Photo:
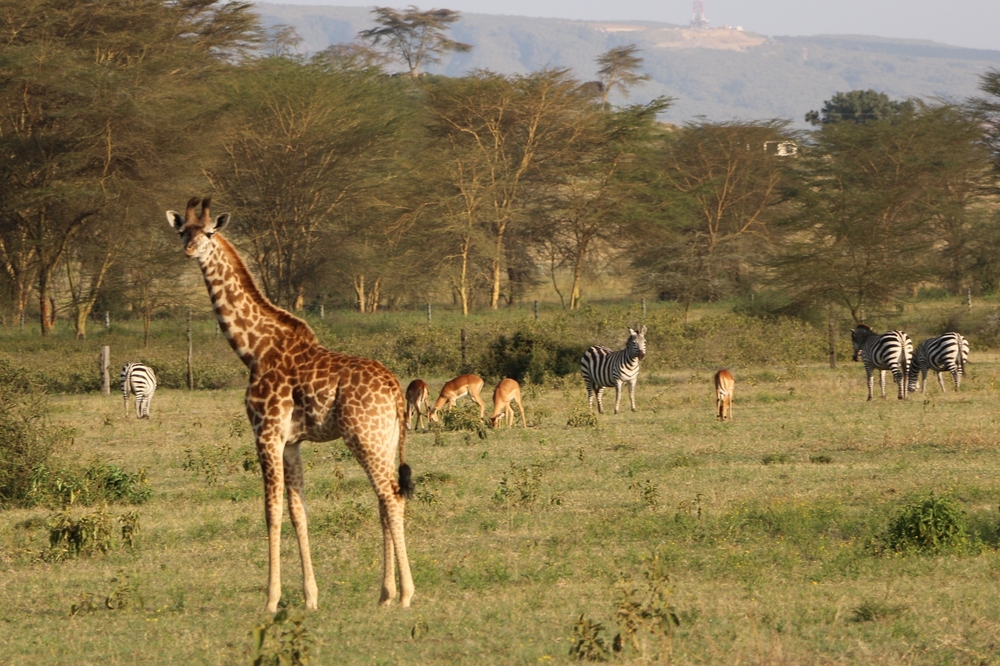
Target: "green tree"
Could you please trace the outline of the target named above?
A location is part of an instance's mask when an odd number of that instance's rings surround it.
[[[636,54],[641,50],[634,44],[630,44],[613,48],[597,57],[595,62],[599,65],[598,74],[599,80],[602,85],[602,108],[607,108],[609,95],[614,90],[618,90],[624,97],[628,97],[631,89],[640,83],[650,80],[650,76],[639,72],[644,60]]]
[[[864,314],[872,314],[910,287],[948,271],[942,258],[968,222],[965,216],[975,197],[976,182],[983,174],[987,165],[975,121],[951,105],[919,106],[915,112],[904,112],[890,119],[866,123],[830,123],[814,134],[815,148],[803,159],[809,182],[799,193],[798,208],[783,226],[785,233],[782,251],[778,260],[779,281],[797,301],[818,304],[834,303],[847,308],[855,322],[861,322]]]
[[[377,27],[359,32],[358,37],[376,46],[381,46],[389,55],[405,64],[411,77],[418,77],[421,73],[421,68],[427,65],[440,63],[443,55],[452,52],[469,52],[473,46],[452,40],[445,35],[451,24],[460,20],[460,12],[446,9],[435,9],[423,11],[412,5],[405,10],[400,11],[387,7],[377,7],[372,10]]]
[[[814,125],[822,125],[841,122],[862,123],[886,119],[904,112],[912,112],[915,104],[909,100],[899,101],[890,99],[886,94],[869,89],[835,93],[830,100],[825,101],[821,111],[808,111],[804,119]]]
[[[204,126],[208,105],[198,102],[208,73],[231,64],[253,47],[259,35],[257,20],[246,4],[205,0],[177,3],[162,0],[30,1],[0,0],[0,213],[6,245],[8,272],[30,262],[36,286],[43,335],[52,327],[52,287],[56,273],[73,244],[101,214],[110,213],[117,199],[161,177],[177,155],[190,151],[189,142],[182,139],[195,118]]]

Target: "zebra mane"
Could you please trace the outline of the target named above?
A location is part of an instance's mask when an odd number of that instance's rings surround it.
[[[874,332],[873,331],[872,327],[864,323],[859,323],[856,328],[859,329],[864,329],[870,332]]]

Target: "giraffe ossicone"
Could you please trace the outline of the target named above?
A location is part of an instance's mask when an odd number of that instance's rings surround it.
[[[371,481],[378,500],[384,547],[383,577],[379,603],[388,606],[397,594],[395,567],[398,563],[400,606],[409,607],[414,591],[404,536],[405,499],[413,492],[411,471],[404,458],[405,427],[403,395],[397,378],[379,362],[324,349],[306,322],[271,303],[259,289],[237,250],[219,233],[230,221],[229,213],[211,218],[209,197],[200,200],[196,197],[189,199],[184,215],[167,210],[168,223],[181,235],[186,256],[197,258],[222,332],[250,372],[245,406],[255,437],[264,483],[269,549],[269,567],[267,611],[276,612],[281,593],[280,544],[283,492],[287,494],[290,517],[297,536],[302,566],[305,604],[310,610],[318,607],[318,590],[311,561],[304,495],[304,479],[299,447],[303,441],[322,442],[342,438]],[[398,447],[400,467],[394,467]]]

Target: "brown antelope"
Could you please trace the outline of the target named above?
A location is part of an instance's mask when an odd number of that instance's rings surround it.
[[[420,379],[414,379],[408,386],[405,393],[406,405],[405,418],[408,430],[413,428],[411,424],[413,414],[416,413],[417,419],[416,428],[419,429],[421,417],[425,415],[421,411],[421,405],[425,413],[427,410],[427,403],[429,392],[429,387],[427,383]]]
[[[509,378],[504,378],[495,389],[493,398],[494,406],[493,414],[489,419],[492,427],[497,428],[503,424],[503,417],[506,416],[507,426],[513,428],[514,415],[510,405],[511,401],[515,401],[520,412],[523,427],[527,429],[520,390],[518,382]]]
[[[727,369],[722,369],[717,372],[714,379],[717,401],[717,419],[724,421],[732,418],[732,404],[735,382],[733,375]]]
[[[479,395],[485,383],[481,377],[473,374],[468,374],[454,378],[445,384],[434,404],[428,411],[428,423],[434,423],[438,422],[437,412],[447,404],[448,410],[452,409],[459,398],[467,395],[480,407],[480,420],[484,416],[485,404]]]

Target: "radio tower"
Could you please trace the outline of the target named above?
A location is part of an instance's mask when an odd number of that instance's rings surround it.
[[[690,26],[693,29],[707,29],[708,25],[708,21],[705,19],[704,12],[704,5],[703,0],[694,0],[693,3],[692,20]]]

